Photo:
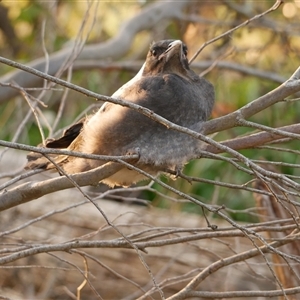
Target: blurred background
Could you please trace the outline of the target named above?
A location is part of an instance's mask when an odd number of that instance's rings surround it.
[[[276,1],[188,1],[184,2],[144,1],[25,1],[1,1],[0,6],[0,51],[2,56],[11,60],[32,66],[100,94],[110,95],[135,75],[143,63],[151,42],[163,39],[182,39],[189,48],[188,56],[190,60],[203,44],[270,8]],[[212,118],[217,118],[232,112],[274,89],[290,77],[300,64],[300,1],[287,1],[277,9],[206,46],[191,64],[191,68],[214,84],[216,93],[216,101]],[[65,128],[86,114],[95,111],[101,104],[72,90],[42,81],[25,84],[26,73],[13,73],[16,69],[0,63],[0,139],[31,145],[42,143],[42,137],[58,137]],[[179,178],[175,181],[162,176],[163,181],[173,187],[209,204],[225,205],[224,212],[234,220],[253,223],[259,221],[252,192],[238,187],[250,185],[253,177],[223,160],[202,159],[189,162],[183,173],[199,179],[191,184],[186,180]],[[149,188],[137,192],[125,191],[112,195],[111,199],[155,206],[173,211],[186,212],[198,215],[203,213],[201,207],[184,200],[156,183]],[[292,140],[278,146],[241,150],[242,154],[253,161],[260,160],[275,162],[275,170],[298,180],[299,172],[299,141]],[[277,104],[250,118],[253,122],[275,128],[300,122],[298,97]],[[236,127],[216,134],[212,137],[218,141],[237,138],[255,130],[250,128]],[[2,84],[9,82],[33,89],[28,91],[39,101],[28,100],[17,90],[9,95],[4,93],[8,88]],[[15,165],[8,150],[2,154],[1,172],[8,172],[5,162],[10,161],[17,174],[25,162],[26,152],[20,152],[21,162]],[[32,106],[36,109],[41,124],[42,134],[32,111]],[[102,186],[100,190],[92,189],[91,194],[106,190]],[[2,179],[10,177],[3,174]],[[225,185],[234,184],[234,188]],[[153,19],[158,18],[152,25]]]

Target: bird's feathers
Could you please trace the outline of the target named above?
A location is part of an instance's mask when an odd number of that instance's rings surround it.
[[[200,141],[193,138],[188,135],[169,129],[163,125],[132,109],[111,103],[105,103],[95,114],[85,120],[74,125],[64,133],[63,138],[47,143],[47,147],[68,147],[68,149],[92,154],[111,155],[123,155],[134,149],[139,149],[140,158],[136,165],[150,174],[155,174],[167,168],[177,168],[182,166],[195,155],[196,150],[200,147]],[[210,83],[197,75],[189,68],[186,56],[187,48],[181,41],[166,40],[153,44],[150,48],[144,65],[135,77],[114,93],[113,97],[132,102],[149,109],[155,113],[178,125],[186,127],[200,132],[203,122],[208,119],[211,113],[214,101],[214,89]],[[62,164],[65,171],[69,173],[75,173],[95,168],[105,162],[101,161],[70,157]],[[144,177],[133,171],[124,168],[116,174],[103,181],[110,185],[129,185],[140,180]]]

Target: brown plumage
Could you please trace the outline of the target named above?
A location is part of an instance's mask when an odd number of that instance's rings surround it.
[[[49,141],[45,147],[54,148],[64,148],[85,153],[107,155],[124,155],[135,149],[139,149],[140,158],[135,165],[153,175],[168,168],[174,170],[182,167],[186,162],[194,157],[196,151],[201,145],[200,141],[182,133],[172,130],[134,110],[107,102],[93,115],[70,127],[60,139]],[[114,93],[111,97],[133,102],[149,109],[174,123],[199,132],[204,121],[208,119],[212,111],[214,100],[214,89],[210,83],[193,72],[189,67],[187,57],[187,47],[181,41],[164,40],[151,45],[144,65],[135,77]],[[72,157],[57,157],[56,160],[67,173],[76,173],[92,169],[105,163],[101,161]],[[146,178],[135,171],[125,168],[103,181],[110,186],[120,185],[127,186]],[[43,158],[29,157],[27,168],[53,168],[53,166]]]

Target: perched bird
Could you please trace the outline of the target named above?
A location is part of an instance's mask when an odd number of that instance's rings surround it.
[[[68,129],[61,138],[47,142],[46,147],[53,148],[66,148],[70,150],[91,154],[110,155],[125,155],[138,148],[139,159],[134,165],[151,174],[155,175],[167,169],[177,170],[195,156],[196,151],[202,145],[200,141],[186,134],[170,129],[140,113],[129,108],[106,102],[96,113],[77,123]],[[211,83],[200,77],[190,69],[187,58],[187,47],[181,40],[162,40],[151,45],[144,64],[136,76],[114,93],[112,97],[132,102],[149,109],[155,113],[178,125],[183,126],[198,132],[202,129],[202,124],[210,117],[214,102],[214,89]],[[67,173],[71,174],[89,170],[100,166],[106,162],[76,157],[58,157],[54,159]],[[102,182],[110,186],[127,186],[147,178],[143,175],[125,167]],[[29,155],[27,168],[42,168],[49,169],[55,167],[44,157],[38,159]]]

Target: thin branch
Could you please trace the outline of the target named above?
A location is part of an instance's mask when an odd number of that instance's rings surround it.
[[[57,244],[37,245],[32,244],[30,248],[5,256],[0,258],[0,265],[7,264],[22,258],[41,253],[56,251],[69,251],[73,249],[84,248],[122,248],[129,249],[133,246],[129,244],[127,240],[118,238],[118,239],[104,241],[102,240],[91,241],[83,240],[74,240],[74,241]],[[298,239],[300,234],[294,235],[292,239],[282,239],[260,247],[251,249],[244,252],[236,254],[225,259],[219,260],[203,270],[200,274],[197,275],[197,280],[204,280],[212,271],[216,272],[219,268],[254,257],[261,253],[266,253],[274,251],[277,248]],[[241,236],[241,232],[236,231],[231,233],[225,232],[212,231],[206,234],[204,233],[199,236],[192,235],[185,237],[181,237],[158,240],[154,240],[132,243],[136,248],[143,250],[147,248],[167,246],[190,241],[221,236],[225,237],[232,236]],[[193,283],[196,279],[194,277]]]
[[[188,296],[190,292],[194,291],[199,284],[206,278],[220,269],[224,267],[235,263],[241,261],[254,257],[258,255],[262,252],[262,253],[266,253],[270,251],[270,247],[275,248],[279,247],[287,243],[287,240],[283,240],[281,241],[276,241],[267,245],[262,246],[255,249],[252,249],[217,261],[213,263],[207,267],[190,281],[190,283],[185,286],[182,290],[170,297],[166,300],[179,300],[184,299]],[[294,237],[296,238],[300,236],[300,232]]]
[[[37,147],[18,143],[3,141],[5,140],[0,140],[0,146],[2,146],[19,150],[35,152],[43,154],[52,154],[63,155],[72,156],[91,159],[109,161],[117,161],[120,159],[137,159],[138,155],[136,154],[120,156],[110,156],[102,155],[88,154],[80,152],[64,150],[51,148]]]
[[[256,15],[253,17],[247,20],[241,24],[216,37],[204,43],[194,55],[190,60],[189,63],[191,64],[195,59],[201,52],[204,48],[210,44],[214,43],[214,42],[231,34],[238,29],[239,29],[242,27],[246,26],[251,22],[263,17],[269,13],[270,13],[278,9],[279,7],[283,2],[282,0],[277,0],[276,2],[271,8],[260,14]]]
[[[187,295],[187,297],[181,299],[191,298],[193,297],[197,298],[216,299],[220,299],[245,298],[251,297],[252,298],[256,297],[257,298],[264,297],[269,298],[274,297],[278,297],[286,295],[295,295],[300,293],[300,287],[296,287],[292,288],[286,288],[283,290],[276,290],[254,291],[240,291],[216,292],[194,291],[189,291]]]

